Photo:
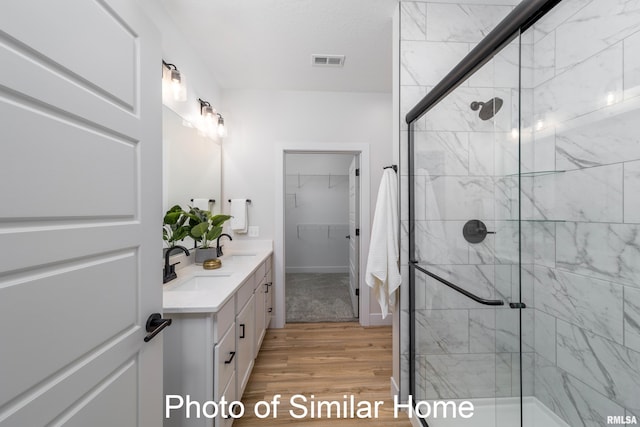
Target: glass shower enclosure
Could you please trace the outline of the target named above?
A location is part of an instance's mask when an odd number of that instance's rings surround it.
[[[412,401],[470,401],[474,407],[473,417],[466,419],[423,414],[423,426],[598,426],[631,423],[640,412],[640,0],[524,0],[408,114],[408,242],[410,341],[409,372]]]

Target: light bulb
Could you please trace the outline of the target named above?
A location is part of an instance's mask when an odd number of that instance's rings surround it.
[[[213,123],[215,115],[215,110],[210,106],[204,106],[203,109],[203,115],[207,121]]]
[[[220,115],[218,115],[218,117],[217,132],[218,136],[222,137],[226,136],[226,129],[224,121],[224,118]]]
[[[182,86],[180,81],[172,80],[171,83],[171,89],[174,101],[180,101],[182,97]]]
[[[186,83],[185,76],[172,64],[168,64],[163,61],[166,71],[163,71],[163,89],[166,89],[167,93],[175,101],[186,101]]]

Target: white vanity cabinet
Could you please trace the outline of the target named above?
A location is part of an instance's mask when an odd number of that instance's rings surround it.
[[[272,310],[272,295],[271,266],[272,258],[270,255],[263,264],[262,268],[257,271],[260,277],[256,277],[255,304],[255,346],[256,352],[255,356],[257,357],[259,349],[261,345],[270,322]]]
[[[235,320],[235,300],[230,298],[217,313],[165,313],[164,317],[172,319],[172,325],[163,331],[164,359],[164,396],[174,395],[186,400],[188,394],[191,401],[203,402],[210,401],[220,401],[223,395],[227,401],[237,400],[235,378],[237,347],[235,336],[236,325]],[[164,427],[210,427],[214,425],[213,419],[207,417],[201,413],[199,418],[194,408],[191,409],[190,418],[186,418],[186,405],[180,409],[172,410],[169,417],[164,420]],[[180,398],[176,397],[165,401],[175,404]],[[215,425],[223,425],[222,422]]]
[[[269,256],[265,262],[267,269],[265,277],[266,290],[265,294],[265,328],[268,329],[270,325],[273,314],[274,300],[273,274],[272,267],[272,256]]]
[[[265,279],[263,278],[257,283],[259,283],[255,290],[254,298],[255,312],[255,324],[254,341],[255,355],[257,358],[258,351],[261,345],[266,332],[265,313],[265,305],[266,293]]]
[[[240,400],[247,384],[271,315],[267,311],[271,306],[271,287],[268,283],[271,266],[271,255],[261,255],[257,264],[229,264],[229,271],[236,270],[229,274],[229,280],[236,280],[235,284],[224,282],[208,291],[196,286],[182,292],[176,291],[182,283],[176,281],[173,289],[165,289],[165,312],[163,317],[172,319],[172,325],[164,330],[164,396],[172,395],[200,403],[219,402],[224,397],[227,402]],[[234,419],[230,417],[224,418],[219,414],[214,418],[201,414],[197,417],[196,408],[192,405],[190,418],[186,418],[186,408],[172,410],[164,422],[164,427],[230,427]],[[191,276],[206,274],[194,267]],[[240,275],[236,269],[245,268],[246,273]],[[178,398],[166,400],[175,405]],[[187,282],[190,278],[185,275],[182,282]],[[217,274],[224,273],[222,269]]]
[[[236,367],[237,371],[237,389],[241,396],[244,391],[254,364],[255,354],[254,342],[255,324],[255,314],[254,295],[252,294],[249,299],[236,317],[237,341],[237,363]]]

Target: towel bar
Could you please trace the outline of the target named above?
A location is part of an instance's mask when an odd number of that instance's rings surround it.
[[[246,199],[246,203],[251,204],[251,200],[250,199]],[[231,199],[228,199],[228,202],[231,203]]]

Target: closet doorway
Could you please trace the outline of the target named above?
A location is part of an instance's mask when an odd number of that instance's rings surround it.
[[[285,301],[286,323],[359,321],[359,216],[359,155],[355,153],[285,153],[284,164],[285,175],[284,184]]]

